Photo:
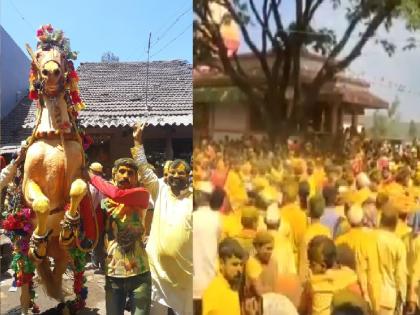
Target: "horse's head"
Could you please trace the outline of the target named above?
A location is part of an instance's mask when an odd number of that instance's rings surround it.
[[[60,49],[56,47],[52,47],[48,50],[38,50],[36,54],[36,58],[40,68],[41,81],[44,94],[48,96],[55,96],[64,90],[64,75],[66,71],[66,59],[64,55]]]

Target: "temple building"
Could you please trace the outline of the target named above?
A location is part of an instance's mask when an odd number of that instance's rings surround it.
[[[194,98],[194,137],[211,137],[215,139],[220,139],[226,136],[233,138],[251,134],[255,135],[264,134],[264,123],[260,117],[259,111],[255,107],[250,105],[246,96],[232,81],[229,76],[213,68],[201,65],[196,67],[193,72]],[[334,135],[341,128],[346,125],[359,126],[359,116],[364,115],[367,109],[387,109],[389,105],[386,101],[375,95],[369,90],[370,86],[368,82],[350,77],[344,73],[339,73],[334,79],[323,86],[316,106],[310,116],[312,120],[312,126],[315,132]],[[301,79],[303,93],[308,85],[313,80],[325,61],[324,57],[307,52],[302,52],[301,59]],[[238,55],[239,62],[244,70],[255,84],[264,83],[260,65],[253,53]],[[289,86],[286,91],[286,98],[288,102],[293,102],[293,87]],[[268,54],[268,64],[272,63],[274,58]]]

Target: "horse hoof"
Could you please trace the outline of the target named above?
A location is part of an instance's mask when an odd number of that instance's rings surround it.
[[[30,247],[29,254],[33,261],[36,263],[42,262],[46,257],[47,252],[47,248],[48,238],[52,232],[52,230],[49,230],[45,235],[41,236],[37,235],[34,232],[31,238],[31,242]]]
[[[62,247],[67,248],[71,246],[74,240],[74,236],[72,232],[68,234],[71,236],[66,237],[64,233],[60,233],[59,239],[59,243]]]
[[[61,246],[65,247],[69,247],[73,242],[74,240],[75,232],[78,228],[80,221],[80,216],[78,213],[76,217],[71,216],[71,215],[68,210],[65,213],[64,219],[60,222],[61,228],[59,240]]]

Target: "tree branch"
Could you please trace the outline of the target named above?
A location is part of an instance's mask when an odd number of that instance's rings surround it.
[[[327,59],[327,62],[333,60],[340,53],[347,43],[350,38],[351,35],[355,29],[358,23],[362,20],[363,16],[362,12],[357,13],[350,22],[340,41],[338,42],[332,50]]]
[[[267,79],[270,80],[271,78],[271,73],[267,62],[266,55],[259,51],[259,50],[254,43],[251,38],[247,29],[230,2],[230,0],[224,0],[224,5],[227,9],[229,12],[231,16],[239,26],[242,32],[243,37],[245,41],[251,50],[255,55],[259,61],[262,69]]]
[[[304,20],[305,21],[307,21],[310,13],[310,11],[312,4],[313,0],[306,0],[305,3],[305,9],[303,14]]]
[[[307,18],[308,24],[308,26],[313,17],[319,7],[324,1],[325,0],[317,0],[315,4],[313,6],[309,11],[309,14]]]
[[[382,23],[389,15],[391,11],[385,10],[379,13],[373,18],[371,22],[366,29],[359,41],[348,55],[335,66],[336,71],[340,71],[350,65],[353,60],[360,55],[363,48],[367,42],[375,33],[378,28]]]
[[[284,43],[287,43],[288,41],[288,37],[284,29],[279,12],[278,7],[281,3],[281,0],[277,5],[276,0],[271,0],[271,2],[270,7],[273,13],[275,20],[277,30],[277,34],[276,35],[280,36],[280,37]]]
[[[233,57],[234,62],[238,72],[245,80],[249,81],[249,77],[248,76],[245,72],[239,61],[237,54],[234,54]]]
[[[249,0],[249,3],[252,10],[258,22],[261,27],[262,47],[262,51],[265,55],[266,54],[267,48],[267,36],[270,36],[270,30],[268,29],[267,31],[266,26],[266,25],[256,9],[255,4],[253,0]],[[264,0],[266,1],[268,0]]]
[[[353,60],[359,56],[363,48],[368,41],[375,33],[384,20],[392,14],[397,7],[399,1],[389,0],[384,7],[379,10],[370,22],[363,34],[359,40],[348,55],[340,61],[335,64],[331,62],[333,54],[337,55],[340,51],[336,47],[324,64],[313,81],[309,90],[307,101],[312,104],[317,97],[323,84],[334,77],[335,74],[349,66]],[[353,26],[349,25],[345,35],[337,46],[343,47],[347,41],[346,36],[349,37],[351,33],[349,29]],[[354,21],[360,19],[359,17],[355,17],[352,24],[358,24]]]

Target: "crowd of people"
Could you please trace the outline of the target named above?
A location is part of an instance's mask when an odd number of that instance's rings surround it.
[[[126,309],[134,315],[165,315],[169,314],[182,315],[192,315],[192,209],[191,166],[184,160],[168,161],[165,165],[163,178],[158,178],[153,167],[148,163],[142,141],[142,136],[145,125],[139,123],[134,127],[133,134],[134,146],[131,150],[132,156],[115,160],[112,172],[112,179],[106,180],[103,176],[103,166],[96,162],[90,164],[84,175],[89,187],[92,203],[98,222],[98,240],[96,248],[92,253],[90,267],[96,268],[98,273],[105,273],[105,288],[106,314],[115,315],[123,315]],[[26,148],[22,148],[15,159],[1,169],[0,180],[0,188],[6,187],[13,179],[25,158]],[[83,222],[85,235],[90,224],[89,219]],[[22,308],[22,315],[29,311]],[[81,212],[82,221],[84,216]]]
[[[193,156],[194,209],[193,216],[194,314],[229,314],[233,315],[262,314],[419,314],[420,290],[420,245],[419,228],[420,168],[417,144],[394,146],[389,143],[367,140],[364,135],[346,133],[340,144],[322,152],[314,141],[303,141],[291,137],[287,143],[273,142],[267,139],[243,138],[239,140],[203,141],[195,145]]]

